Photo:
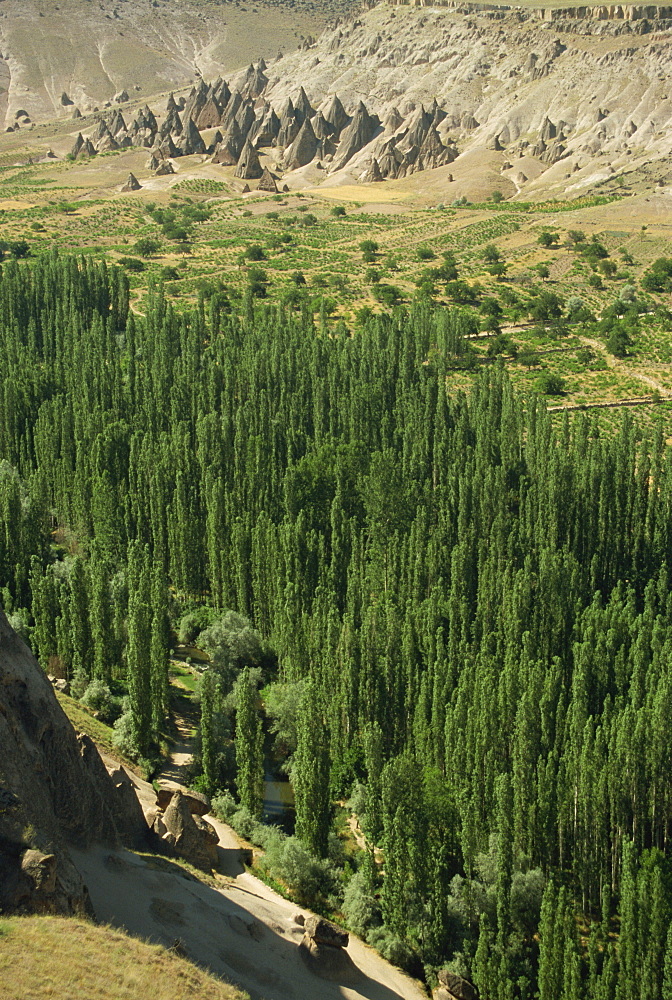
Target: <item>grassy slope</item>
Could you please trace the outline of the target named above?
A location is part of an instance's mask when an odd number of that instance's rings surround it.
[[[140,768],[117,750],[112,738],[112,728],[93,717],[81,703],[66,695],[56,692],[57,697],[60,704],[76,732],[82,732],[89,736],[96,744],[101,752],[117,761],[132,771],[141,774]]]
[[[46,1000],[51,997],[60,1000],[143,1000],[151,996],[152,1000],[244,1000],[246,995],[160,947],[148,944],[107,927],[99,927],[82,920],[53,917],[19,917],[0,920],[0,994],[4,1000]]]

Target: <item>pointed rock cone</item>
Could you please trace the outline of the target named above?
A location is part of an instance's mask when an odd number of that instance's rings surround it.
[[[311,122],[312,127],[315,134],[318,139],[322,139],[330,137],[334,135],[335,129],[333,125],[325,119],[321,111],[318,111]]]
[[[235,90],[232,94],[226,108],[226,113],[222,123],[223,129],[228,130],[231,126],[243,104],[243,99],[239,91]]]
[[[289,170],[295,170],[311,162],[317,153],[318,141],[313,130],[310,119],[306,118],[296,138],[288,150],[285,159],[285,167]]]
[[[251,75],[247,78],[243,88],[243,93],[245,97],[253,99],[260,98],[269,82],[268,78],[262,70],[256,67]]]
[[[386,131],[393,132],[397,131],[404,122],[404,118],[396,107],[393,107],[389,113],[384,123],[384,127]]]
[[[243,187],[242,192],[242,194],[245,194],[250,193],[250,188],[249,184],[246,183]]]
[[[166,107],[166,111],[169,113],[173,111],[178,111],[178,106],[175,101],[173,92],[171,92],[169,96],[168,101]]]
[[[171,134],[180,136],[183,132],[183,125],[182,120],[178,112],[175,110],[167,115],[162,124],[160,130],[160,135],[164,138]]]
[[[186,117],[186,124],[182,138],[181,149],[183,155],[204,154],[206,150],[205,144],[192,118]]]
[[[429,130],[433,123],[433,117],[425,111],[424,107],[421,105],[420,109],[415,113],[410,123],[406,139],[409,144],[420,146],[423,142]]]
[[[434,124],[437,126],[447,118],[447,114],[440,106],[435,98],[433,102],[432,107],[430,110]]]
[[[79,108],[75,107],[72,113],[72,119],[75,120],[79,119],[83,117],[81,112]]]
[[[263,171],[257,153],[249,141],[246,140],[233,176],[246,180],[261,178]]]
[[[234,158],[233,163],[237,163],[243,148],[245,141],[235,120],[230,130],[224,135],[222,141],[215,147],[215,155],[221,148],[226,147],[230,151]],[[217,162],[229,162],[226,160],[214,161]]]
[[[362,179],[364,183],[382,182],[384,179],[379,166],[378,159],[373,158],[369,167],[369,168]]]
[[[84,146],[84,139],[82,133],[80,132],[77,137],[72,147],[70,155],[75,158],[77,157]]]
[[[156,118],[154,114],[147,104],[145,105],[141,112],[144,118],[145,126],[155,131],[158,129],[158,124]]]
[[[255,121],[255,113],[253,108],[250,103],[247,103],[239,109],[235,119],[244,138],[247,138],[250,131]]]
[[[352,157],[371,141],[375,131],[377,120],[370,117],[365,107],[361,101],[350,124],[342,133],[339,148],[334,160],[333,169],[338,170],[347,164]]]
[[[102,153],[111,151],[115,151],[119,149],[119,144],[115,138],[107,129],[106,132],[98,142],[96,145],[96,149],[98,153]]]
[[[258,186],[258,190],[277,194],[278,190],[276,182],[273,176],[267,168],[264,168]]]
[[[255,124],[248,135],[251,141],[253,141],[257,147],[270,146],[275,142],[279,134],[280,128],[280,122],[273,108],[269,105],[260,121]]]
[[[547,115],[542,124],[540,131],[540,137],[543,142],[547,143],[552,139],[556,138],[557,132],[556,126],[550,120]]]
[[[219,164],[223,166],[233,166],[237,164],[240,154],[231,144],[229,140],[225,140],[216,146],[211,162],[214,164]]]
[[[72,106],[74,103],[67,93],[63,92],[60,98],[60,104],[64,107],[68,106]]]
[[[301,124],[296,116],[289,119],[281,118],[281,125],[277,140],[277,145],[286,149],[291,145],[298,135],[301,128]]]
[[[127,127],[124,118],[120,111],[116,111],[108,128],[111,133],[116,136],[118,133],[127,131]]]
[[[155,147],[162,159],[170,158],[172,159],[180,156],[180,151],[172,140],[172,136],[168,135],[168,137],[162,141],[158,147]]]
[[[202,130],[218,126],[222,119],[222,109],[217,103],[211,94],[208,98],[195,119],[198,130]]]
[[[208,88],[204,81],[201,79],[197,88],[193,88],[190,94],[184,109],[184,121],[197,118],[207,99],[208,93]]]
[[[84,139],[84,143],[77,155],[78,159],[86,157],[92,157],[96,155],[96,149],[90,139]]]
[[[312,107],[304,89],[302,85],[300,89],[299,95],[294,105],[296,115],[300,117],[302,121],[315,115],[315,109]]]
[[[346,112],[338,96],[334,94],[326,108],[323,112],[324,118],[334,127],[336,134],[340,134],[340,132],[350,124],[351,119]]]
[[[91,138],[94,143],[96,143],[106,135],[110,132],[105,121],[104,120],[100,120]]]
[[[129,173],[128,179],[121,189],[120,188],[121,192],[128,192],[140,190],[142,186],[137,179],[133,173]]]
[[[214,88],[214,97],[221,108],[226,109],[227,106],[231,97],[231,92],[226,81],[222,81],[219,86]]]

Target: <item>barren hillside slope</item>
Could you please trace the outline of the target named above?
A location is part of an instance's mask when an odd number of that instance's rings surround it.
[[[164,0],[103,0],[93,3],[83,0],[0,0],[0,120],[12,121],[17,110],[24,109],[34,118],[52,117],[55,112],[70,114],[72,106],[60,103],[63,92],[84,112],[104,102],[124,88],[147,95],[187,85],[199,72],[207,77],[230,73],[252,59],[269,58],[297,47],[305,37],[319,33],[329,18],[353,10],[353,0],[337,0],[323,5],[304,0],[240,3],[235,0],[182,0],[178,4]]]
[[[672,73],[672,22],[664,19],[601,20],[596,17],[579,20],[561,11],[553,20],[543,19],[539,11],[416,8],[381,5],[347,24],[326,30],[314,46],[291,54],[269,69],[270,83],[265,95],[277,108],[303,84],[313,105],[337,92],[350,112],[361,99],[384,120],[395,105],[404,115],[422,102],[428,108],[436,98],[448,113],[438,131],[456,138],[461,156],[487,150],[493,169],[502,173],[500,188],[509,197],[525,184],[525,194],[539,188],[572,196],[617,173],[633,177],[647,173],[649,182],[665,181],[672,144],[672,104],[668,98]],[[365,170],[374,150],[371,146],[347,167],[353,177]],[[658,175],[651,177],[651,161],[659,162]]]

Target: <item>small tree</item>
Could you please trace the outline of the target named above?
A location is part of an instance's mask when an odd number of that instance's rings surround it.
[[[545,231],[540,234],[537,241],[542,247],[549,248],[556,246],[559,241],[559,235],[557,232]]]
[[[544,395],[553,396],[563,395],[565,391],[565,382],[559,375],[551,373],[544,373],[537,378],[536,386],[538,392]]]

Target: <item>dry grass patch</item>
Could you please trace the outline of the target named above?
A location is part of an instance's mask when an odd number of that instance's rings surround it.
[[[0,991],[3,1000],[143,1000],[150,996],[154,1000],[245,1000],[247,995],[211,976],[185,960],[159,946],[149,944],[107,927],[98,926],[82,920],[48,917],[19,917],[0,920]]]

